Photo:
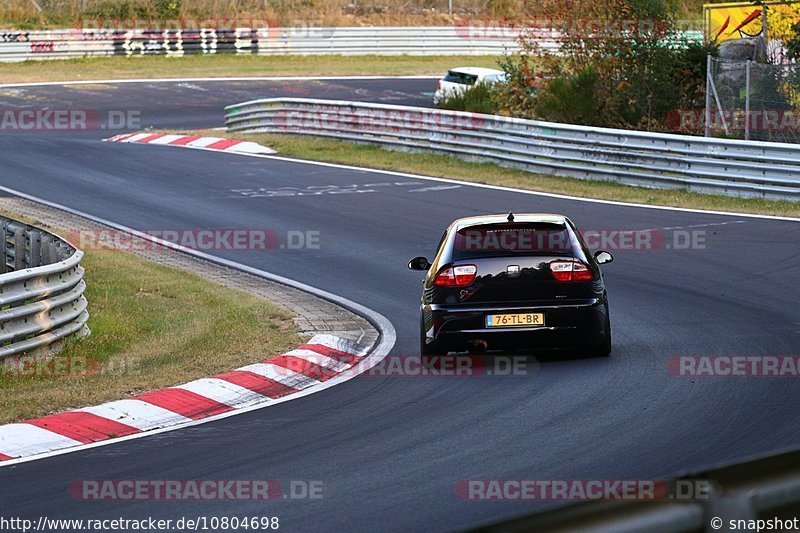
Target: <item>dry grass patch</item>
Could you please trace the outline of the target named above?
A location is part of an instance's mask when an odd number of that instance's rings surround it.
[[[249,56],[216,55],[212,56],[188,56],[180,58],[171,58],[159,56],[113,57],[50,61],[34,61],[0,64],[0,80],[4,83],[10,83],[120,79],[191,78],[270,76],[428,75],[440,75],[455,66],[466,65],[497,68],[498,56],[442,56],[430,57],[408,56]]]
[[[101,403],[219,373],[262,360],[297,346],[300,340],[290,314],[263,300],[239,291],[229,289],[190,273],[156,264],[128,253],[109,250],[88,250],[82,263],[85,268],[92,335],[69,343],[48,368],[60,370],[57,375],[18,375],[7,371],[0,374],[0,423],[41,416],[66,409]]]

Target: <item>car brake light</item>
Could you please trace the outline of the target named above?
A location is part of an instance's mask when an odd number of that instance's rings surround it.
[[[465,286],[471,284],[475,279],[477,272],[477,267],[474,265],[461,265],[452,267],[446,267],[439,271],[434,280],[434,285],[439,286]]]
[[[438,83],[438,89],[441,90],[442,88],[442,83],[440,80]]]
[[[550,269],[553,276],[558,282],[583,281],[588,281],[593,279],[593,274],[585,264],[577,261],[554,261],[550,263]]]

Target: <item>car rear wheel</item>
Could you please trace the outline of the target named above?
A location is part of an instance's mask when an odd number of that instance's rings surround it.
[[[420,319],[420,345],[421,355],[425,356],[434,355],[446,355],[449,350],[448,346],[441,339],[437,339],[430,343],[426,342],[426,333],[423,316]]]
[[[612,348],[611,337],[610,333],[605,336],[603,341],[599,344],[590,348],[587,354],[590,357],[607,357],[610,355]]]
[[[606,357],[610,355],[612,349],[611,332],[610,321],[607,314],[606,326],[605,329],[606,333],[602,340],[597,344],[590,346],[585,350],[586,356],[591,357]]]

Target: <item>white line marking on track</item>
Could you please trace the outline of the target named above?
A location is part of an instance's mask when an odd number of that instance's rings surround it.
[[[454,185],[450,186],[446,185],[439,186],[434,186],[408,190],[412,193],[420,192],[441,191],[461,188],[461,185]]]
[[[279,156],[238,152],[238,156],[263,157],[290,162],[346,169],[362,172],[369,172],[471,186],[575,201],[649,209],[728,216],[736,216],[761,219],[800,222],[800,218],[686,208],[653,205],[580,197],[485,184],[401,172],[372,169],[354,166],[303,160]],[[1,84],[0,88],[12,88],[50,86],[62,86],[90,84],[163,83],[198,82],[281,81],[293,81],[376,80],[385,79],[432,80],[439,79],[439,76],[411,76],[282,76],[264,77],[174,78],[98,80],[75,80],[55,82],[41,82]]]
[[[581,202],[602,204],[636,208],[726,216],[730,216],[783,221],[800,222],[800,218],[782,216],[708,210],[654,205],[581,197],[501,186],[463,181],[451,178],[444,178],[394,171],[367,168],[341,164],[298,159],[285,156],[241,153],[242,156],[257,157],[288,162],[363,172],[367,172],[461,185],[467,187],[473,187],[538,196]]]
[[[124,84],[147,83],[174,83],[178,84],[184,82],[242,82],[265,81],[331,81],[397,79],[420,80],[438,80],[440,76],[379,76],[288,76],[242,77],[221,77],[201,78],[197,77],[183,78],[159,78],[149,79],[145,78],[127,79],[85,80],[77,80],[46,82],[29,82],[0,84],[0,88],[11,88],[82,85],[95,84]]]

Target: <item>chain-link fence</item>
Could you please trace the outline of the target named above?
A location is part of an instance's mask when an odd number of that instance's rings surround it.
[[[792,64],[779,65],[721,59],[709,57],[706,109],[704,124],[706,135],[732,138],[794,143],[800,142],[800,66]]]

